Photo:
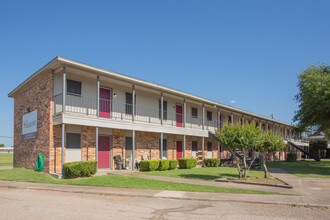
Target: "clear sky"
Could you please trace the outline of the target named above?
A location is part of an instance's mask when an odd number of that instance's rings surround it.
[[[196,0],[156,1],[135,0],[130,1],[2,1],[0,9],[0,46],[1,78],[0,93],[1,113],[0,136],[13,136],[13,100],[7,96],[16,86],[57,55],[61,56],[177,89],[269,117],[273,112],[275,119],[290,123],[297,107],[293,99],[296,92],[297,76],[307,65],[319,62],[330,63],[330,1],[304,0],[245,1]],[[13,140],[6,138],[0,138],[0,142],[10,146]]]

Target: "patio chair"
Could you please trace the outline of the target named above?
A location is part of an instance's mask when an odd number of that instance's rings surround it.
[[[120,155],[118,155],[114,157],[114,160],[117,161],[117,162],[119,166],[120,171],[123,167],[124,164],[126,167],[126,162],[124,161]]]
[[[142,160],[148,160],[148,155],[142,155]]]

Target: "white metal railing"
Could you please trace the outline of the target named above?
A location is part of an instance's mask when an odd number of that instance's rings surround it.
[[[97,107],[99,103],[99,117],[112,119],[119,120],[132,120],[133,106],[134,105],[105,99],[98,99],[94,97],[79,96],[67,94],[65,98],[65,112],[75,113],[92,116],[97,116],[98,114]],[[203,129],[203,120],[201,117],[195,118],[190,116],[186,116],[186,122],[184,125],[184,115],[182,114],[176,113],[175,109],[169,109],[163,112],[163,124],[167,126],[179,127],[183,127],[193,129]],[[161,113],[160,109],[151,108],[141,105],[135,105],[134,110],[134,121],[147,123],[154,124],[161,124]],[[54,105],[54,114],[61,113],[63,108],[62,103],[62,94],[58,94],[53,97]],[[217,127],[217,121],[208,121],[205,117],[204,128],[205,130],[214,131]]]

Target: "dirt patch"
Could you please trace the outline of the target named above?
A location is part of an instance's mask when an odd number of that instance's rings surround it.
[[[282,181],[276,178],[247,178],[245,179],[237,179],[238,181],[242,181],[258,183],[268,184],[281,185],[285,185],[287,184]]]

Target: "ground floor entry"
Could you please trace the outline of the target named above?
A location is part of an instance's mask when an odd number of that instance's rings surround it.
[[[110,136],[99,136],[98,139],[98,168],[103,169],[111,168],[110,167]]]

